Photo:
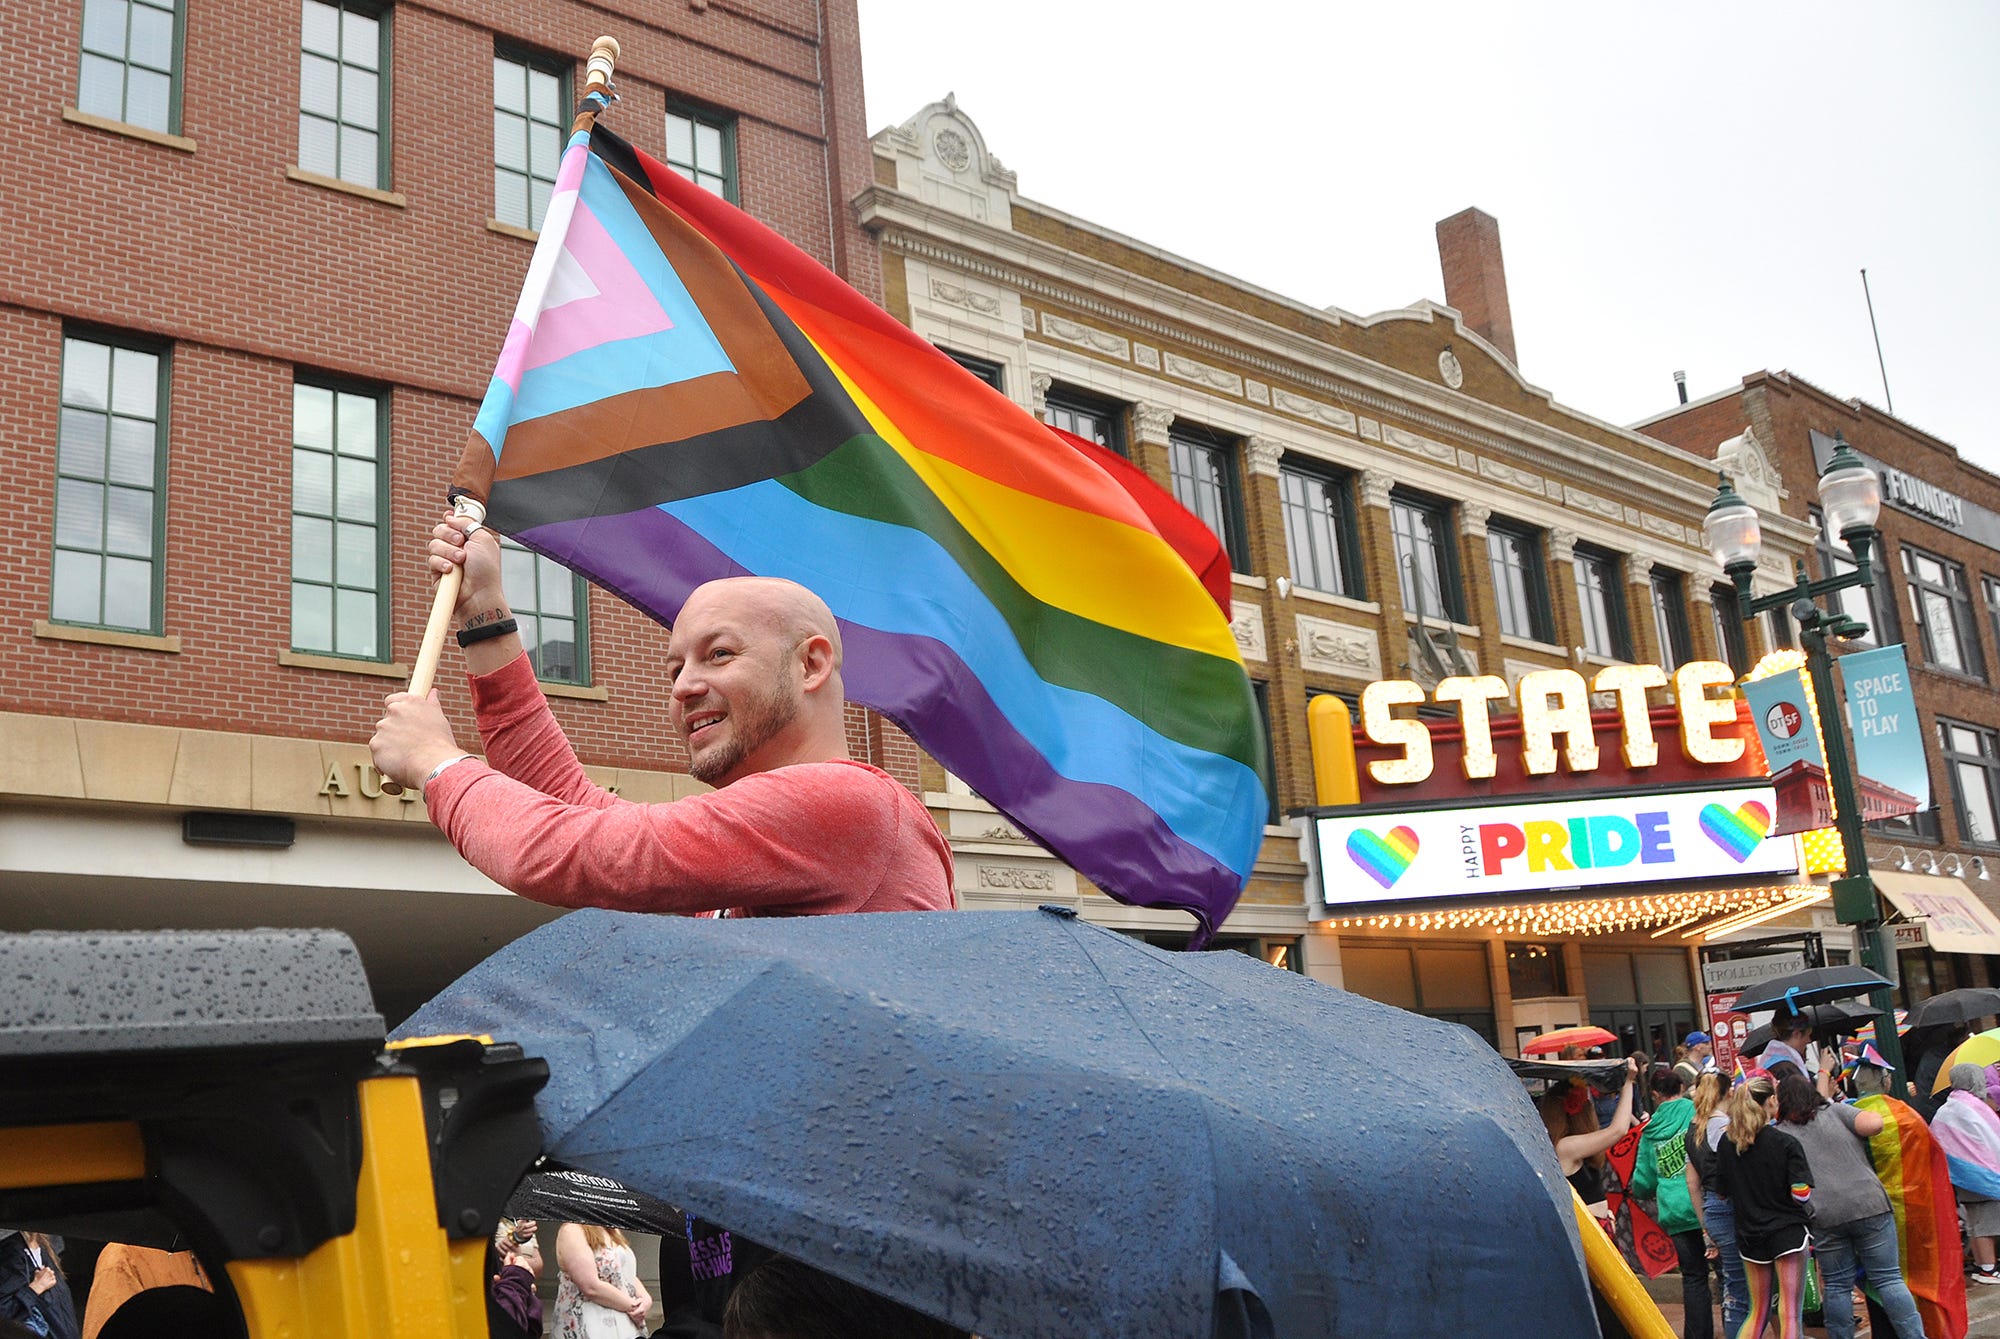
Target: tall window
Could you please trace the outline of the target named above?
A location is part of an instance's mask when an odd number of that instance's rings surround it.
[[[1554,643],[1553,620],[1539,537],[1533,530],[1505,522],[1492,522],[1488,530],[1488,554],[1491,580],[1502,634],[1545,643]]]
[[[1938,724],[1944,758],[1949,773],[1963,841],[1970,843],[2000,844],[2000,738],[1993,729],[1941,719]]]
[[[1175,422],[1169,433],[1170,471],[1174,498],[1205,522],[1220,539],[1235,571],[1247,572],[1249,564],[1233,445],[1221,436],[1194,425]]]
[[[1267,796],[1267,824],[1277,825],[1282,818],[1277,787],[1277,772],[1271,718],[1269,684],[1254,679],[1251,684],[1258,713],[1261,736],[1264,773],[1270,786]]]
[[[1293,583],[1311,589],[1360,599],[1362,591],[1350,486],[1345,478],[1304,463],[1287,460],[1280,468],[1280,484],[1289,566]]]
[[[1732,585],[1725,583],[1711,586],[1711,609],[1717,646],[1723,659],[1739,676],[1748,672],[1750,666],[1736,592]]]
[[[1988,575],[1983,577],[1983,592],[1989,619],[1990,630],[1993,635],[1996,647],[2000,647],[2000,577]]]
[[[177,132],[179,115],[177,88],[179,25],[176,0],[85,0],[77,96],[79,111],[163,133]]]
[[[1656,567],[1650,574],[1649,589],[1651,608],[1662,666],[1670,672],[1693,658],[1683,592],[1683,581],[1680,573]]]
[[[1464,623],[1466,615],[1455,545],[1451,536],[1449,507],[1442,501],[1398,490],[1391,493],[1391,518],[1402,603],[1406,612]]]
[[[1089,395],[1066,386],[1052,386],[1045,398],[1044,418],[1048,424],[1123,455],[1129,454],[1124,432],[1123,407],[1116,402]]]
[[[1620,561],[1617,555],[1578,544],[1574,558],[1575,578],[1581,618],[1583,646],[1590,654],[1621,661],[1631,661],[1631,641],[1619,571]]]
[[[298,167],[306,171],[375,189],[386,186],[387,34],[382,15],[345,0],[303,0]]]
[[[1919,628],[1926,662],[1934,667],[1973,677],[1985,677],[1964,566],[1904,545],[1900,552],[1914,619]]]
[[[295,650],[366,659],[386,659],[387,613],[381,577],[385,564],[386,464],[385,400],[377,395],[301,382],[294,389],[292,581],[292,645]]]
[[[513,541],[501,539],[503,588],[508,604],[519,625],[521,638],[540,680],[581,685],[588,682],[588,662],[584,631],[585,594],[582,579],[553,560],[536,554]]]
[[[1836,592],[1839,610],[1846,616],[1868,627],[1868,635],[1849,644],[1857,648],[1892,644],[1902,639],[1890,583],[1890,574],[1885,565],[1878,561],[1873,568],[1874,580],[1868,588],[1852,587]],[[1816,557],[1822,579],[1843,576],[1858,570],[1852,552],[1843,540],[1829,531],[1822,508],[1814,507],[1809,510],[1819,532],[1816,542]],[[1886,550],[1878,550],[1878,556],[1885,555]]]
[[[674,103],[665,114],[666,163],[685,178],[735,204],[738,199],[734,117]]]
[[[497,53],[494,59],[494,219],[524,229],[539,230],[545,216],[563,147],[566,122],[568,67],[548,59]]]
[[[167,359],[158,351],[72,336],[64,340],[50,611],[53,621],[154,633],[160,630],[162,574],[161,499],[164,484]]]
[[[961,367],[996,390],[1005,391],[1003,365],[996,361],[965,353],[940,345],[939,350]]]

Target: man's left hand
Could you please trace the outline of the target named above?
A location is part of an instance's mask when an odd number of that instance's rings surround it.
[[[426,698],[417,698],[404,691],[390,695],[369,746],[379,773],[400,783],[407,791],[416,792],[435,765],[465,751],[460,749],[434,690]]]

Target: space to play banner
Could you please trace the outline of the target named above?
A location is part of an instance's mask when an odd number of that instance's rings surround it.
[[[1769,784],[1696,791],[1523,802],[1402,813],[1355,815],[1323,814],[1314,819],[1321,899],[1331,908],[1605,887],[1626,884],[1790,874],[1798,869],[1795,841],[1769,837],[1775,801]]]

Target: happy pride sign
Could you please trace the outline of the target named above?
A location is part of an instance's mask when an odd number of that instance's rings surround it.
[[[1770,836],[1775,802],[1771,786],[1753,784],[1719,789],[1488,805],[1411,812],[1327,814],[1314,819],[1316,877],[1328,908],[1573,890],[1583,893],[1614,885],[1741,877],[1747,881],[1797,872],[1797,849],[1792,838]]]

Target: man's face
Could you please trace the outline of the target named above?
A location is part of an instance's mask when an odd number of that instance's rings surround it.
[[[691,774],[709,785],[722,786],[747,774],[775,767],[773,741],[798,718],[803,698],[801,666],[777,624],[754,600],[734,600],[699,589],[688,601],[672,631],[668,651],[671,726],[689,750]]]
[[[1703,1042],[1695,1045],[1691,1050],[1691,1055],[1698,1060],[1704,1060],[1711,1056],[1713,1048],[1709,1042]]]

